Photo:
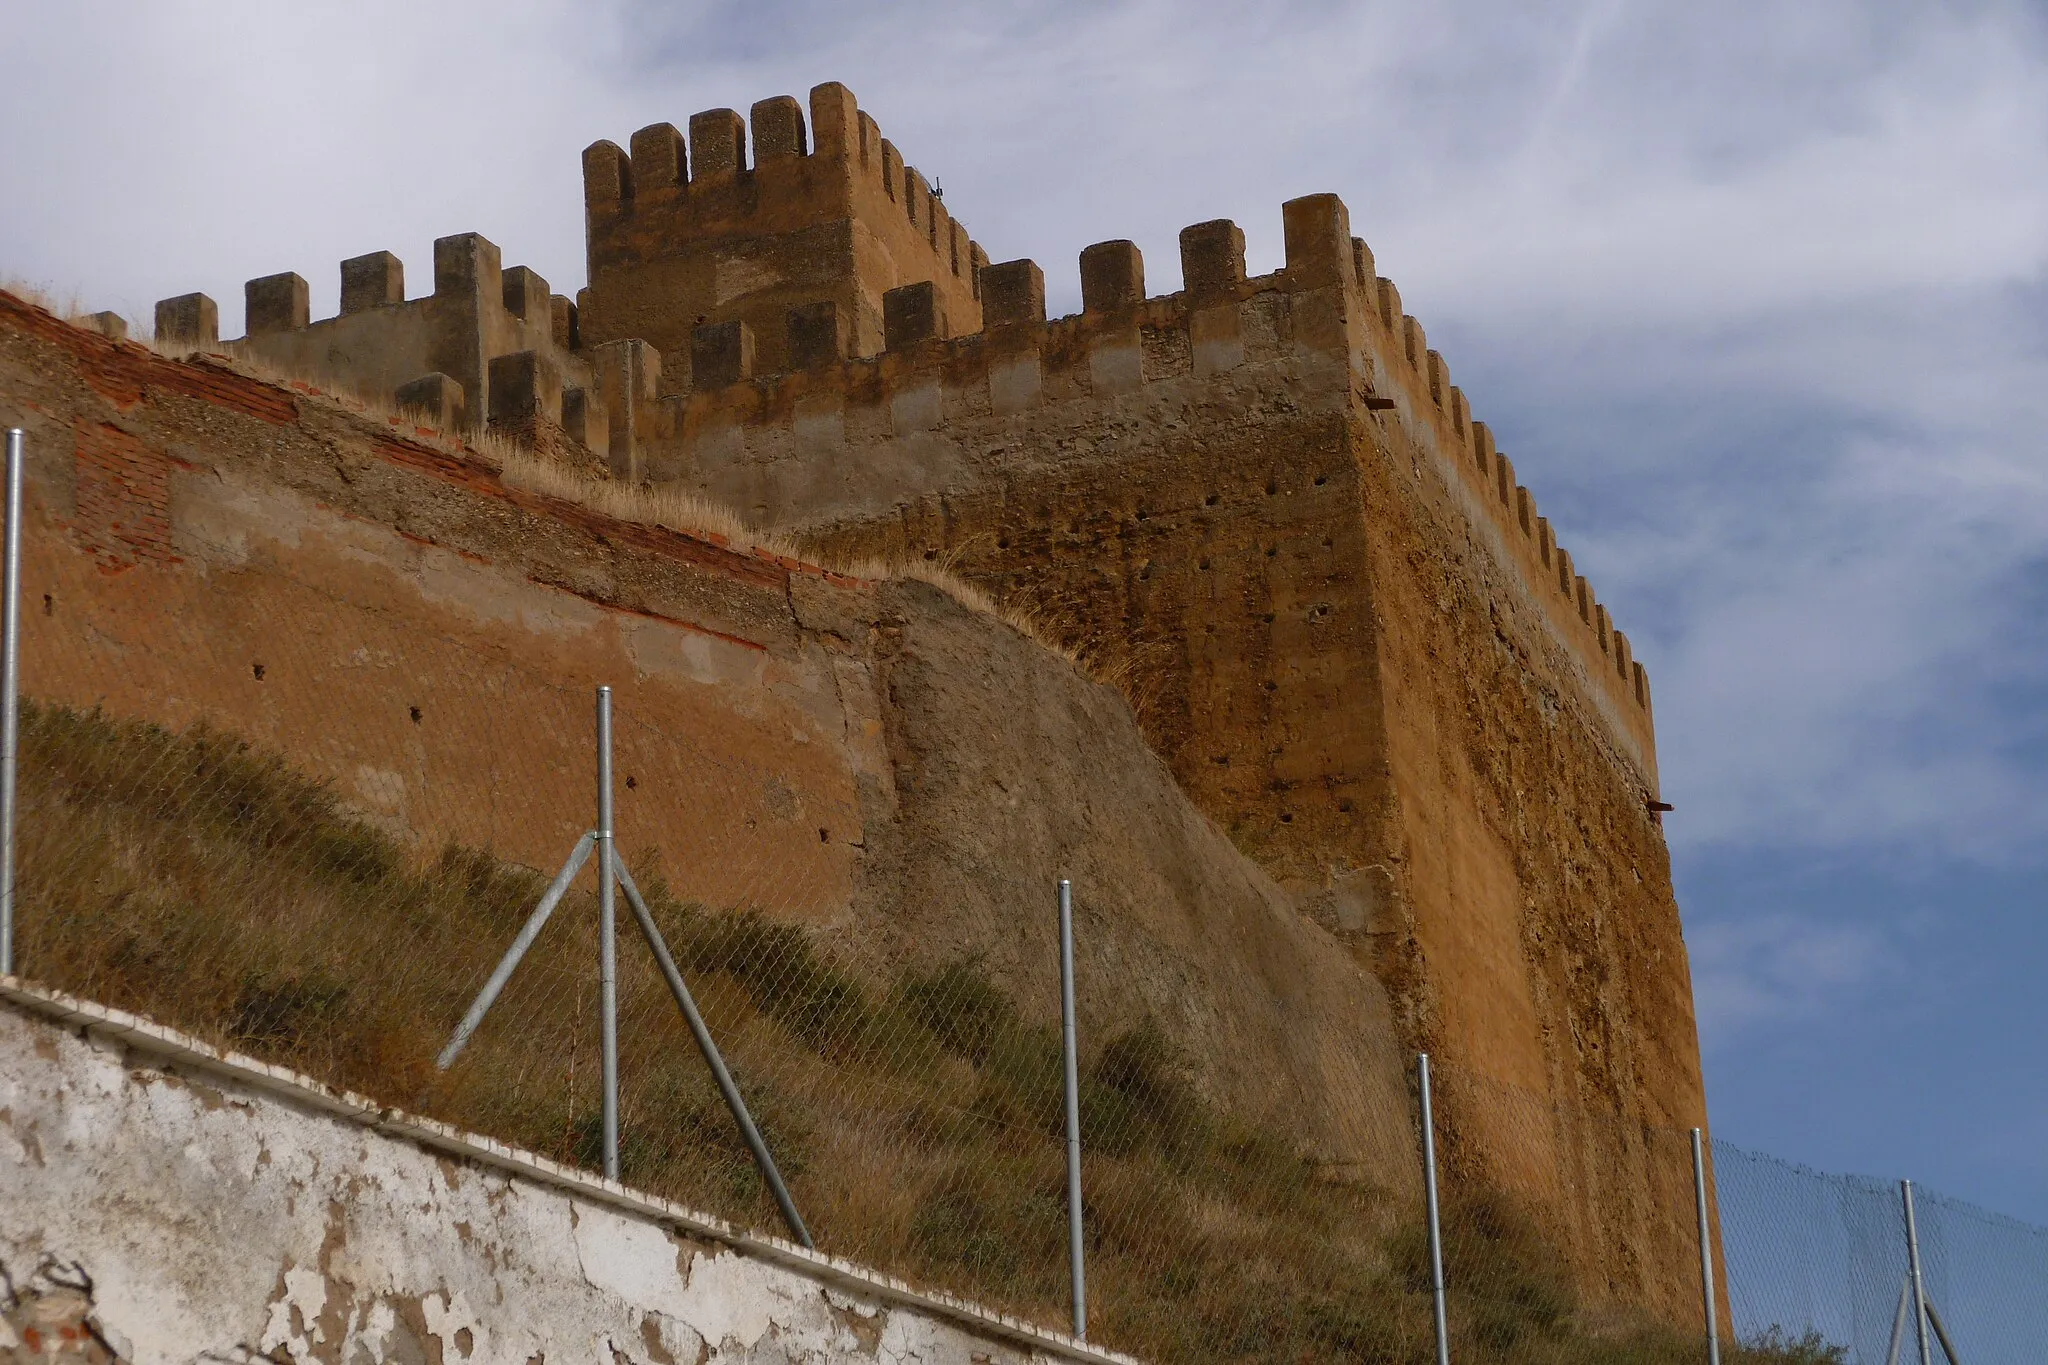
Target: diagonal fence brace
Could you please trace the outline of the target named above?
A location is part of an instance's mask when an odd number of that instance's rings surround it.
[[[571,854],[460,1023],[449,1043],[436,1060],[437,1069],[447,1070],[461,1053],[588,858],[596,842],[595,831],[587,831],[582,835]]]
[[[741,1095],[646,904],[620,857],[614,852],[609,854],[619,883],[638,924],[739,1129],[794,1238],[809,1250],[815,1247],[811,1237],[779,1173],[778,1168]]]

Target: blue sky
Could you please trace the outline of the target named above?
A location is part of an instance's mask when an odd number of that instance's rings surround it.
[[[242,279],[296,268],[331,313],[342,257],[391,248],[427,287],[433,237],[474,228],[568,292],[581,282],[580,147],[661,120],[843,79],[997,260],[1030,255],[1044,267],[1055,312],[1078,306],[1077,251],[1095,239],[1136,238],[1156,292],[1177,286],[1177,229],[1220,216],[1245,227],[1254,271],[1278,265],[1281,201],[1332,189],[1633,640],[1653,679],[1673,853],[1695,971],[1714,1120],[1722,1137],[1825,1168],[1907,1176],[1991,1207],[2048,1224],[2048,450],[2048,13],[2004,3],[1631,4],[1616,0],[1281,4],[491,5],[76,5],[10,13],[0,105],[0,272],[142,319],[156,297],[204,288],[236,332]]]

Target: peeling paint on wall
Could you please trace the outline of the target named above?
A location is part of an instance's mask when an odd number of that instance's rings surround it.
[[[417,1365],[529,1365],[552,1360],[638,1365],[835,1361],[1004,1363],[1124,1360],[832,1260],[735,1234],[718,1221],[333,1091],[137,1019],[8,982],[0,983],[0,1360],[169,1363],[276,1360]]]

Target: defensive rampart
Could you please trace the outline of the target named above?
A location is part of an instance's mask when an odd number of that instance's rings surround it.
[[[677,395],[647,453],[649,472],[729,502],[757,524],[794,530],[843,563],[868,555],[939,560],[1039,616],[1068,643],[1125,678],[1147,731],[1186,791],[1332,930],[1351,937],[1396,995],[1414,1043],[1578,1112],[1689,1127],[1705,1116],[1684,950],[1656,813],[1657,776],[1647,676],[1502,454],[1329,195],[1287,205],[1287,266],[1269,277],[1246,278],[1241,233],[1222,222],[1183,233],[1183,292],[1147,299],[1136,248],[1107,242],[1083,254],[1084,312],[1049,322],[1036,266],[1012,261],[984,271],[984,332],[946,338],[916,287],[890,295],[903,324],[884,354]],[[1678,1261],[1651,1250],[1632,1266],[1592,1252],[1650,1205],[1650,1191],[1616,1175],[1641,1161],[1574,1132],[1546,1134],[1536,1147],[1484,1112],[1452,1105],[1460,1155],[1573,1212],[1591,1273],[1624,1284]]]
[[[583,155],[590,288],[581,297],[584,332],[594,341],[640,339],[673,359],[689,354],[698,327],[725,325],[765,373],[789,369],[797,357],[868,355],[888,339],[883,294],[903,284],[930,283],[944,334],[977,332],[981,318],[979,269],[988,259],[947,210],[940,192],[887,140],[845,87],[829,82],[810,91],[808,137],[802,106],[786,95],[752,107],[753,163],[746,158],[747,123],[733,110],[711,110],[690,117],[687,138],[671,124],[655,124],[632,135],[630,154],[607,140],[594,143]],[[785,329],[785,317],[798,309],[813,309],[795,337]]]
[[[1121,987],[1083,993],[1082,1016],[1095,1038],[1155,1019],[1206,1064],[1210,1093],[1244,1114],[1287,1114],[1290,1133],[1396,1191],[1414,1186],[1411,1138],[1387,1002],[1374,981],[1193,810],[1145,747],[1121,700],[1048,650],[922,584],[861,581],[716,537],[619,520],[512,484],[463,442],[357,415],[340,402],[108,340],[0,295],[0,421],[29,430],[22,691],[31,699],[187,731],[197,724],[246,739],[331,783],[350,808],[428,854],[451,841],[549,872],[590,821],[591,695],[601,682],[616,691],[620,838],[684,898],[812,929],[875,974],[982,961],[1035,1022],[1057,1010],[1056,968],[1037,915],[1057,874],[1083,888],[1084,968]],[[1044,700],[1033,723],[1008,706],[1013,684]],[[1134,812],[1112,825],[1091,816],[1104,807]]]
[[[805,109],[787,96],[753,106],[751,163],[745,121],[723,109],[591,147],[584,157],[590,284],[574,306],[551,298],[553,353],[516,328],[477,348],[519,345],[480,370],[493,424],[549,450],[547,359],[583,379],[585,424],[556,450],[628,482],[701,493],[843,565],[871,558],[942,563],[1019,608],[1126,688],[1148,739],[1192,801],[1391,991],[1406,1042],[1586,1119],[1527,1140],[1482,1101],[1450,1098],[1451,1154],[1555,1207],[1587,1278],[1685,1303],[1681,1255],[1651,1231],[1641,1153],[1615,1148],[1629,1122],[1685,1128],[1705,1120],[1688,970],[1662,832],[1650,684],[1633,651],[1360,238],[1335,195],[1306,196],[1284,206],[1285,266],[1248,278],[1241,231],[1220,220],[1181,233],[1182,290],[1150,297],[1136,246],[1104,241],[1081,253],[1082,313],[1049,320],[1041,271],[1028,259],[992,265],[841,86],[819,86]],[[383,383],[432,355],[411,341],[402,364],[328,345],[324,358]],[[279,331],[304,364],[339,320]]]

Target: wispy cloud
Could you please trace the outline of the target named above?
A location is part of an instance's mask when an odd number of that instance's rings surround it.
[[[1753,1030],[1801,1024],[1836,1011],[1846,996],[1866,993],[1898,978],[1902,970],[1898,945],[1869,926],[1815,923],[1783,913],[1705,927],[1690,936],[1696,1005],[1704,1022],[1702,1044],[1710,1053],[1738,1043]]]
[[[293,6],[47,6],[9,16],[10,76],[0,87],[0,267],[139,315],[155,297],[206,288],[234,327],[244,278],[297,268],[331,309],[339,258],[386,247],[425,269],[433,236],[480,229],[564,289],[582,276],[579,149],[648,123],[843,79],[997,259],[1030,255],[1044,266],[1054,309],[1078,305],[1077,251],[1094,240],[1129,236],[1145,250],[1154,291],[1176,287],[1178,229],[1217,216],[1241,222],[1255,270],[1280,263],[1279,203],[1302,192],[1336,190],[1652,670],[1672,841],[1689,866],[1738,866],[1790,853],[1907,859],[1920,871],[2048,863],[2048,21],[2024,0],[1648,3],[1644,0],[1372,0],[1251,6],[1166,0],[1025,6],[591,3]],[[1854,1012],[1900,951],[1896,913],[1844,930],[1838,917],[1706,897],[1687,904],[1703,1022],[1715,1038],[1812,1008]]]

